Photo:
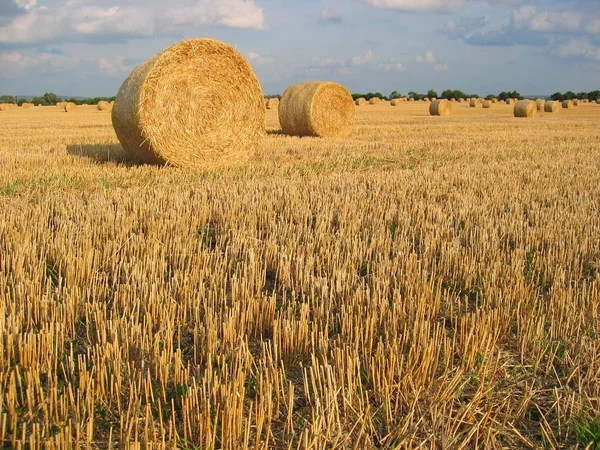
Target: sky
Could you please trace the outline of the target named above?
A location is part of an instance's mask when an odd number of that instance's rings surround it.
[[[551,94],[557,91],[592,91],[600,87],[600,0],[168,0],[0,0],[0,94],[33,95],[54,92],[60,95],[87,96],[113,96],[134,67],[173,43],[193,37],[215,38],[234,46],[244,54],[254,68],[266,94],[282,93],[289,85],[306,80],[328,80],[342,83],[352,92],[379,92],[383,93],[453,89],[481,95],[516,89],[523,95]]]

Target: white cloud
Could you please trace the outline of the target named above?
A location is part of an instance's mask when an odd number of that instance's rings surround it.
[[[0,53],[0,74],[4,76],[18,76],[28,71],[34,70],[39,73],[58,72],[72,69],[80,65],[81,58],[68,56],[51,53],[42,53],[32,56],[24,55],[18,52],[9,52],[7,53]]]
[[[462,8],[464,4],[464,0],[367,0],[368,3],[377,8],[391,9],[406,12],[420,12],[447,13],[455,11]]]
[[[582,58],[600,61],[600,47],[593,46],[587,39],[573,39],[557,47],[556,53],[559,57],[567,59],[574,58]]]
[[[325,23],[339,23],[343,22],[343,18],[342,15],[336,12],[333,12],[327,8],[326,8],[322,10],[321,11],[319,21]]]
[[[377,65],[377,69],[381,71],[388,72],[396,71],[399,72],[406,72],[407,70],[405,66],[394,58],[390,58],[387,62],[379,62]]]
[[[434,68],[436,71],[441,72],[445,72],[449,70],[449,66],[446,64],[437,64]]]
[[[6,24],[0,27],[0,43],[9,44],[34,43],[56,40],[79,40],[83,37],[103,37],[110,39],[129,37],[147,37],[170,34],[180,29],[209,24],[238,28],[265,29],[265,18],[263,9],[256,4],[254,0],[174,0],[168,3],[157,0],[131,0],[124,6],[115,0],[104,0],[94,5],[91,0],[69,0],[59,7],[51,8],[37,6],[36,0],[19,0],[19,5],[26,9],[26,14],[21,14],[14,17]]]
[[[355,56],[350,59],[350,65],[354,66],[358,66],[363,65],[367,63],[371,60],[373,56],[373,52],[369,49],[366,53],[358,55]]]
[[[108,77],[112,77],[129,74],[133,69],[133,65],[127,64],[125,62],[125,58],[120,56],[113,56],[109,57],[104,57],[98,58],[97,63],[99,69]]]
[[[415,61],[420,64],[432,64],[436,62],[437,60],[433,51],[429,51],[424,54],[426,55],[420,55],[416,57],[415,56]]]
[[[258,66],[263,65],[267,65],[273,63],[274,61],[273,59],[265,57],[256,52],[252,51],[248,51],[245,55],[249,62],[253,65]]]

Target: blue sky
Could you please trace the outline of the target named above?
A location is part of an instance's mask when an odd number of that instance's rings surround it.
[[[524,94],[550,94],[556,91],[600,89],[600,0],[189,0],[0,0],[0,94],[29,95],[52,91],[62,95],[96,96],[114,94],[133,67],[172,43],[191,37],[213,37],[236,46],[249,60],[257,72],[265,93],[280,93],[289,85],[303,80],[318,79],[338,81],[354,92],[379,91],[383,93],[453,89],[461,89],[468,93],[487,94],[515,88]]]

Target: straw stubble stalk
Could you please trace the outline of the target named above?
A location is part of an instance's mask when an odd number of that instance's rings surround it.
[[[538,111],[544,111],[545,103],[546,105],[546,100],[540,98],[536,100],[536,106]]]
[[[435,101],[430,104],[429,109],[430,115],[435,116],[447,116],[451,115],[452,109],[452,103],[445,99],[441,99]]]
[[[279,106],[279,117],[282,130],[285,134],[293,136],[313,136],[317,137],[340,136],[348,136],[351,132],[354,124],[355,114],[354,104],[351,96],[347,89],[338,83],[322,81],[310,81],[290,86],[284,93]]]
[[[112,122],[118,138],[125,150],[132,156],[146,163],[173,165],[179,167],[211,169],[240,164],[247,161],[265,132],[265,106],[261,87],[253,70],[241,54],[231,46],[213,39],[190,39],[171,46],[134,69],[119,90],[112,112]]]
[[[547,101],[544,106],[544,112],[551,113],[555,113],[559,111],[561,107],[561,103],[558,101]]]
[[[535,102],[530,100],[521,100],[515,104],[514,111],[514,116],[520,118],[531,118],[536,116],[537,107]]]

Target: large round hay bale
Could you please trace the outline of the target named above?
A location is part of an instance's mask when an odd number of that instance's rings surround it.
[[[485,109],[489,109],[491,108],[493,103],[492,102],[491,100],[484,100],[482,103],[482,107]]]
[[[521,118],[531,118],[536,116],[537,107],[535,102],[530,100],[521,100],[515,104],[514,111],[514,116]]]
[[[551,113],[555,113],[559,111],[561,107],[561,102],[557,101],[547,101],[544,106],[544,112]]]
[[[435,101],[431,103],[429,107],[429,111],[430,115],[435,116],[447,116],[451,115],[452,109],[452,103],[445,99],[441,99]]]
[[[376,97],[372,97],[374,98],[369,99],[369,104],[372,105],[376,105],[380,103],[381,101],[382,100]]]
[[[269,109],[278,109],[280,101],[279,98],[276,97],[274,98],[267,99],[266,104],[266,108]]]
[[[76,109],[76,104],[72,102],[66,102],[63,107],[63,110],[66,112],[70,112]]]
[[[339,84],[331,82],[315,81],[310,81],[293,85],[284,92],[279,109],[279,118],[282,129],[285,134],[295,136],[314,136],[318,137],[337,136],[346,136],[351,133],[355,117],[355,110],[351,95],[346,88]]]
[[[362,106],[366,104],[367,102],[365,98],[358,98],[357,100],[356,98],[355,104],[358,106]]]
[[[105,101],[99,101],[97,105],[97,109],[100,111],[108,111],[112,110],[112,106],[109,102]]]
[[[477,99],[473,98],[472,98],[469,103],[469,105],[471,108],[475,108],[480,104],[477,101]]]
[[[536,101],[536,107],[538,111],[544,111],[546,100],[539,98]]]
[[[400,99],[393,99],[392,101],[391,99],[390,105],[392,106],[396,106],[400,105],[401,102],[402,104],[402,100]]]
[[[562,103],[562,108],[565,109],[570,109],[574,108],[574,104],[572,100],[564,100]]]
[[[169,164],[179,167],[202,168],[216,168],[248,161],[260,138],[265,132],[265,106],[262,90],[254,71],[241,54],[231,46],[213,39],[190,39],[172,45],[134,69],[119,90],[112,112],[112,123],[118,138],[126,152],[143,162],[155,164]]]

